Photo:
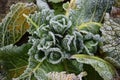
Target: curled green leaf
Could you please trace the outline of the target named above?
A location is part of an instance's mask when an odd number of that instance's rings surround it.
[[[61,62],[62,59],[63,61],[64,57],[64,53],[62,53],[62,51],[58,48],[51,48],[47,50],[46,49],[46,54],[48,54],[47,58],[48,56],[48,61],[53,64],[57,64]]]
[[[33,34],[36,29],[35,25],[33,24],[37,24],[38,27],[39,25],[39,27],[43,25],[48,25],[48,24],[50,20],[54,15],[54,11],[52,10],[46,9],[41,10],[40,12],[36,12],[33,14],[29,15],[29,18],[34,22],[30,22],[28,19],[28,23],[30,24],[30,28],[28,30],[29,33],[32,34]]]
[[[68,20],[70,19],[63,15],[56,15],[58,16],[54,16],[50,21],[50,28],[56,32],[54,33],[63,34],[70,28],[72,24],[70,20]]]
[[[62,42],[62,45],[65,50],[72,54],[73,54],[73,52],[77,53],[81,53],[84,47],[82,46],[84,45],[83,42],[83,38],[82,34],[76,31],[75,31],[71,34],[73,35],[69,35],[69,34],[65,36]]]

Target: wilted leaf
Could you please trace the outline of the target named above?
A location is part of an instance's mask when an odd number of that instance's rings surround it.
[[[94,56],[85,55],[79,54],[81,55],[77,54],[79,55],[73,55],[72,58],[77,60],[78,62],[91,65],[99,74],[104,80],[113,80],[114,78],[115,76],[116,78],[116,71],[114,67],[110,64],[102,59]]]
[[[27,24],[26,19],[27,18],[23,17],[23,13],[27,15],[34,12],[36,10],[36,6],[33,4],[22,3],[18,3],[16,4],[11,6],[10,11],[0,24],[0,38],[1,36],[0,41],[0,47],[11,44],[13,44],[18,41],[19,41],[19,40],[23,35],[29,27],[28,22]]]

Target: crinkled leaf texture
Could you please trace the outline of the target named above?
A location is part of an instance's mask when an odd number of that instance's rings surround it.
[[[47,74],[54,71],[55,72],[60,72],[65,71],[69,73],[72,73],[79,74],[82,68],[82,65],[79,63],[75,61],[70,60],[69,58],[76,53],[81,54],[84,50],[85,54],[87,51],[88,55],[90,53],[96,53],[96,49],[100,40],[100,36],[96,34],[95,35],[91,33],[86,31],[82,31],[80,32],[74,28],[72,26],[71,20],[69,20],[69,18],[64,15],[60,14],[58,15],[54,15],[53,11],[48,9],[44,9],[40,11],[42,12],[36,12],[35,14],[31,15],[30,14],[30,19],[28,16],[24,16],[29,19],[28,20],[31,26],[29,30],[27,31],[32,35],[29,40],[30,43],[32,43],[32,47],[29,51],[29,64],[27,67],[27,68],[23,74],[18,78],[16,79],[21,80],[27,80],[25,79],[32,80],[36,79],[39,80],[47,80]],[[91,42],[87,43],[88,39]],[[96,44],[93,43],[96,42]],[[92,43],[92,47],[91,45]],[[72,28],[74,29],[71,29]],[[84,42],[85,41],[87,42]],[[91,49],[93,50],[90,50]]]
[[[77,54],[79,55],[73,55],[72,58],[77,60],[78,62],[91,65],[99,74],[104,80],[113,80],[114,78],[115,76],[116,78],[116,71],[114,67],[109,63],[102,59],[94,56],[85,55],[79,54],[81,55]],[[89,75],[89,74],[88,73],[88,75]]]
[[[81,23],[88,22],[101,22],[103,20],[104,14],[105,12],[109,12],[114,2],[114,0],[70,0],[72,1],[68,4],[68,8],[66,8],[66,15],[69,16],[72,22],[75,26],[79,26]]]
[[[103,44],[102,49],[106,54],[107,52],[107,58],[106,59],[114,64],[115,66],[120,68],[120,24],[116,23],[113,19],[112,21],[112,17],[111,19],[108,13],[107,13],[105,17],[105,23],[104,21],[103,27],[101,27],[102,36],[104,40],[104,44]]]
[[[43,9],[43,10],[39,12],[35,12],[35,13],[30,15],[30,19],[31,19],[33,23],[32,24],[29,20],[28,22],[30,25],[30,27],[28,31],[30,34],[33,34],[36,29],[37,28],[44,24],[45,25],[49,24],[49,20],[54,16],[54,11],[52,10],[47,9]],[[33,24],[34,22],[34,26]]]
[[[100,35],[85,31],[80,31],[76,30],[76,24],[75,27],[73,23],[77,21],[75,19],[74,22],[71,20],[70,21],[71,15],[70,17],[66,17],[66,16],[61,14],[57,15],[54,15],[54,13],[52,10],[48,9],[44,9],[40,11],[42,12],[37,12],[34,14],[29,16],[31,17],[25,16],[28,20],[30,24],[30,28],[28,31],[32,36],[30,37],[29,42],[32,43],[32,47],[29,51],[28,53],[29,55],[29,63],[26,70],[24,72],[21,76],[16,79],[21,80],[48,80],[47,74],[51,72],[60,72],[65,71],[69,73],[72,73],[79,74],[82,68],[82,66],[79,62],[71,60],[70,61],[70,56],[74,55],[76,53],[80,54],[82,52],[90,54],[92,53],[96,53],[98,44],[100,41]],[[113,74],[107,70],[109,75],[113,77]],[[93,65],[98,65],[96,63],[90,64]],[[101,73],[102,77],[106,79],[106,75],[105,78]],[[100,74],[99,68],[97,68],[99,72]],[[101,64],[102,64],[100,61],[98,62]],[[89,7],[88,5],[87,9]],[[86,10],[85,14],[87,12]],[[86,18],[85,16],[84,20]],[[79,5],[79,0],[78,3]],[[75,14],[77,14],[76,12]],[[108,80],[108,76],[107,79]],[[80,11],[79,12],[80,14]],[[78,18],[78,15],[77,16]],[[96,67],[95,68],[96,70]],[[106,71],[106,68],[105,69]]]
[[[16,43],[18,40],[19,42],[19,40],[27,30],[29,27],[28,22],[27,24],[26,19],[27,18],[23,17],[23,13],[27,15],[34,12],[36,10],[36,6],[33,4],[22,3],[18,3],[16,4],[11,6],[10,11],[7,15],[2,21],[0,24],[0,47],[7,45]]]
[[[28,54],[27,53],[31,46],[30,44],[25,44],[19,47],[11,45],[5,46],[1,48],[0,49],[0,71],[2,71],[7,74],[1,76],[7,77],[7,79],[8,80],[8,79],[11,80],[11,78],[17,77],[23,73],[26,68],[28,64],[28,60],[27,62],[28,58]],[[4,80],[3,78],[2,80]]]

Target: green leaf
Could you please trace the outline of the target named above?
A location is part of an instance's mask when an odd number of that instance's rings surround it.
[[[56,3],[63,2],[65,0],[47,0],[50,2]]]
[[[31,46],[30,44],[25,44],[19,47],[11,45],[10,45],[0,48],[0,66],[1,66],[0,70],[4,70],[8,73],[7,74],[6,76],[9,78],[12,78],[17,77],[22,74],[25,69],[26,69],[28,63],[27,59],[28,61],[28,54],[27,53],[29,49]]]
[[[70,1],[69,6],[67,10],[66,11],[66,16],[69,16],[72,22],[73,22],[73,26],[78,26],[82,23],[87,22],[100,22],[102,21],[104,16],[106,12],[109,12],[114,2],[114,0],[71,0],[71,3]]]
[[[90,32],[94,34],[99,34],[100,32],[100,28],[103,26],[99,23],[95,22],[89,22],[87,23],[83,23],[79,26],[77,28],[79,31],[82,30]]]
[[[108,13],[107,13],[105,17],[105,20],[102,28],[101,26],[101,29],[100,29],[102,33],[102,38],[104,39],[104,43],[102,47],[101,47],[103,51],[104,52],[105,52],[108,58],[107,57],[108,61],[109,61],[114,64],[117,65],[116,67],[120,68],[120,24],[119,24],[112,19]],[[118,23],[120,20],[120,19],[118,19]]]
[[[79,55],[74,55],[73,54],[72,59],[76,59],[78,62],[91,65],[99,74],[104,80],[110,80],[114,79],[114,78],[116,75],[116,70],[115,69],[111,64],[100,58],[93,56],[84,55],[80,54],[81,55],[77,54]]]
[[[76,61],[68,61],[68,60],[58,64],[52,64],[46,61],[41,62],[37,62],[32,56],[29,58],[29,65],[23,74],[18,78],[16,79],[21,80],[27,80],[25,79],[32,80],[37,80],[35,79],[40,80],[49,80],[47,74],[51,72],[61,72],[66,71],[68,73],[75,73],[79,74],[81,72],[82,68],[82,66],[78,66],[81,64],[74,62]]]
[[[41,26],[42,24],[42,26],[45,25],[49,24],[49,20],[54,16],[54,11],[52,10],[46,9],[41,10],[40,12],[36,12],[33,14],[32,14],[28,17],[27,17],[29,25],[30,23],[30,28],[28,30],[29,33],[32,34],[33,34],[36,29],[37,31],[37,28]]]
[[[23,17],[23,13],[27,15],[34,12],[36,10],[36,6],[33,4],[22,3],[18,3],[16,4],[11,6],[10,11],[2,21],[0,24],[0,47],[5,46],[7,45],[17,43],[15,42],[20,41],[18,40],[22,37],[29,27],[28,22],[27,24],[26,19],[27,18]]]
[[[53,9],[55,12],[55,14],[64,14],[65,12],[65,11],[62,6],[63,3],[61,3],[65,0],[36,0],[37,4],[37,6],[38,6],[40,10],[47,9]]]
[[[84,71],[86,71],[88,75],[84,78],[87,80],[103,80],[103,79],[98,73],[92,66],[88,64],[84,64],[83,67]]]
[[[53,9],[54,9],[56,15],[57,14],[65,14],[65,10],[64,10],[62,5],[64,4],[62,3],[55,3],[49,2],[50,7]]]

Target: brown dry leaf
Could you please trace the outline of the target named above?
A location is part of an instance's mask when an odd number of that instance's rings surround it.
[[[0,37],[1,37],[0,42],[0,47],[3,46],[11,44],[13,44],[18,41],[20,41],[18,40],[22,37],[29,27],[28,22],[27,24],[26,18],[22,15],[25,14],[27,15],[32,13],[37,9],[36,5],[31,3],[32,4],[24,3],[18,3],[16,4],[11,6],[10,11],[7,15],[2,21],[0,24],[0,31],[1,29],[0,34],[1,32]]]

